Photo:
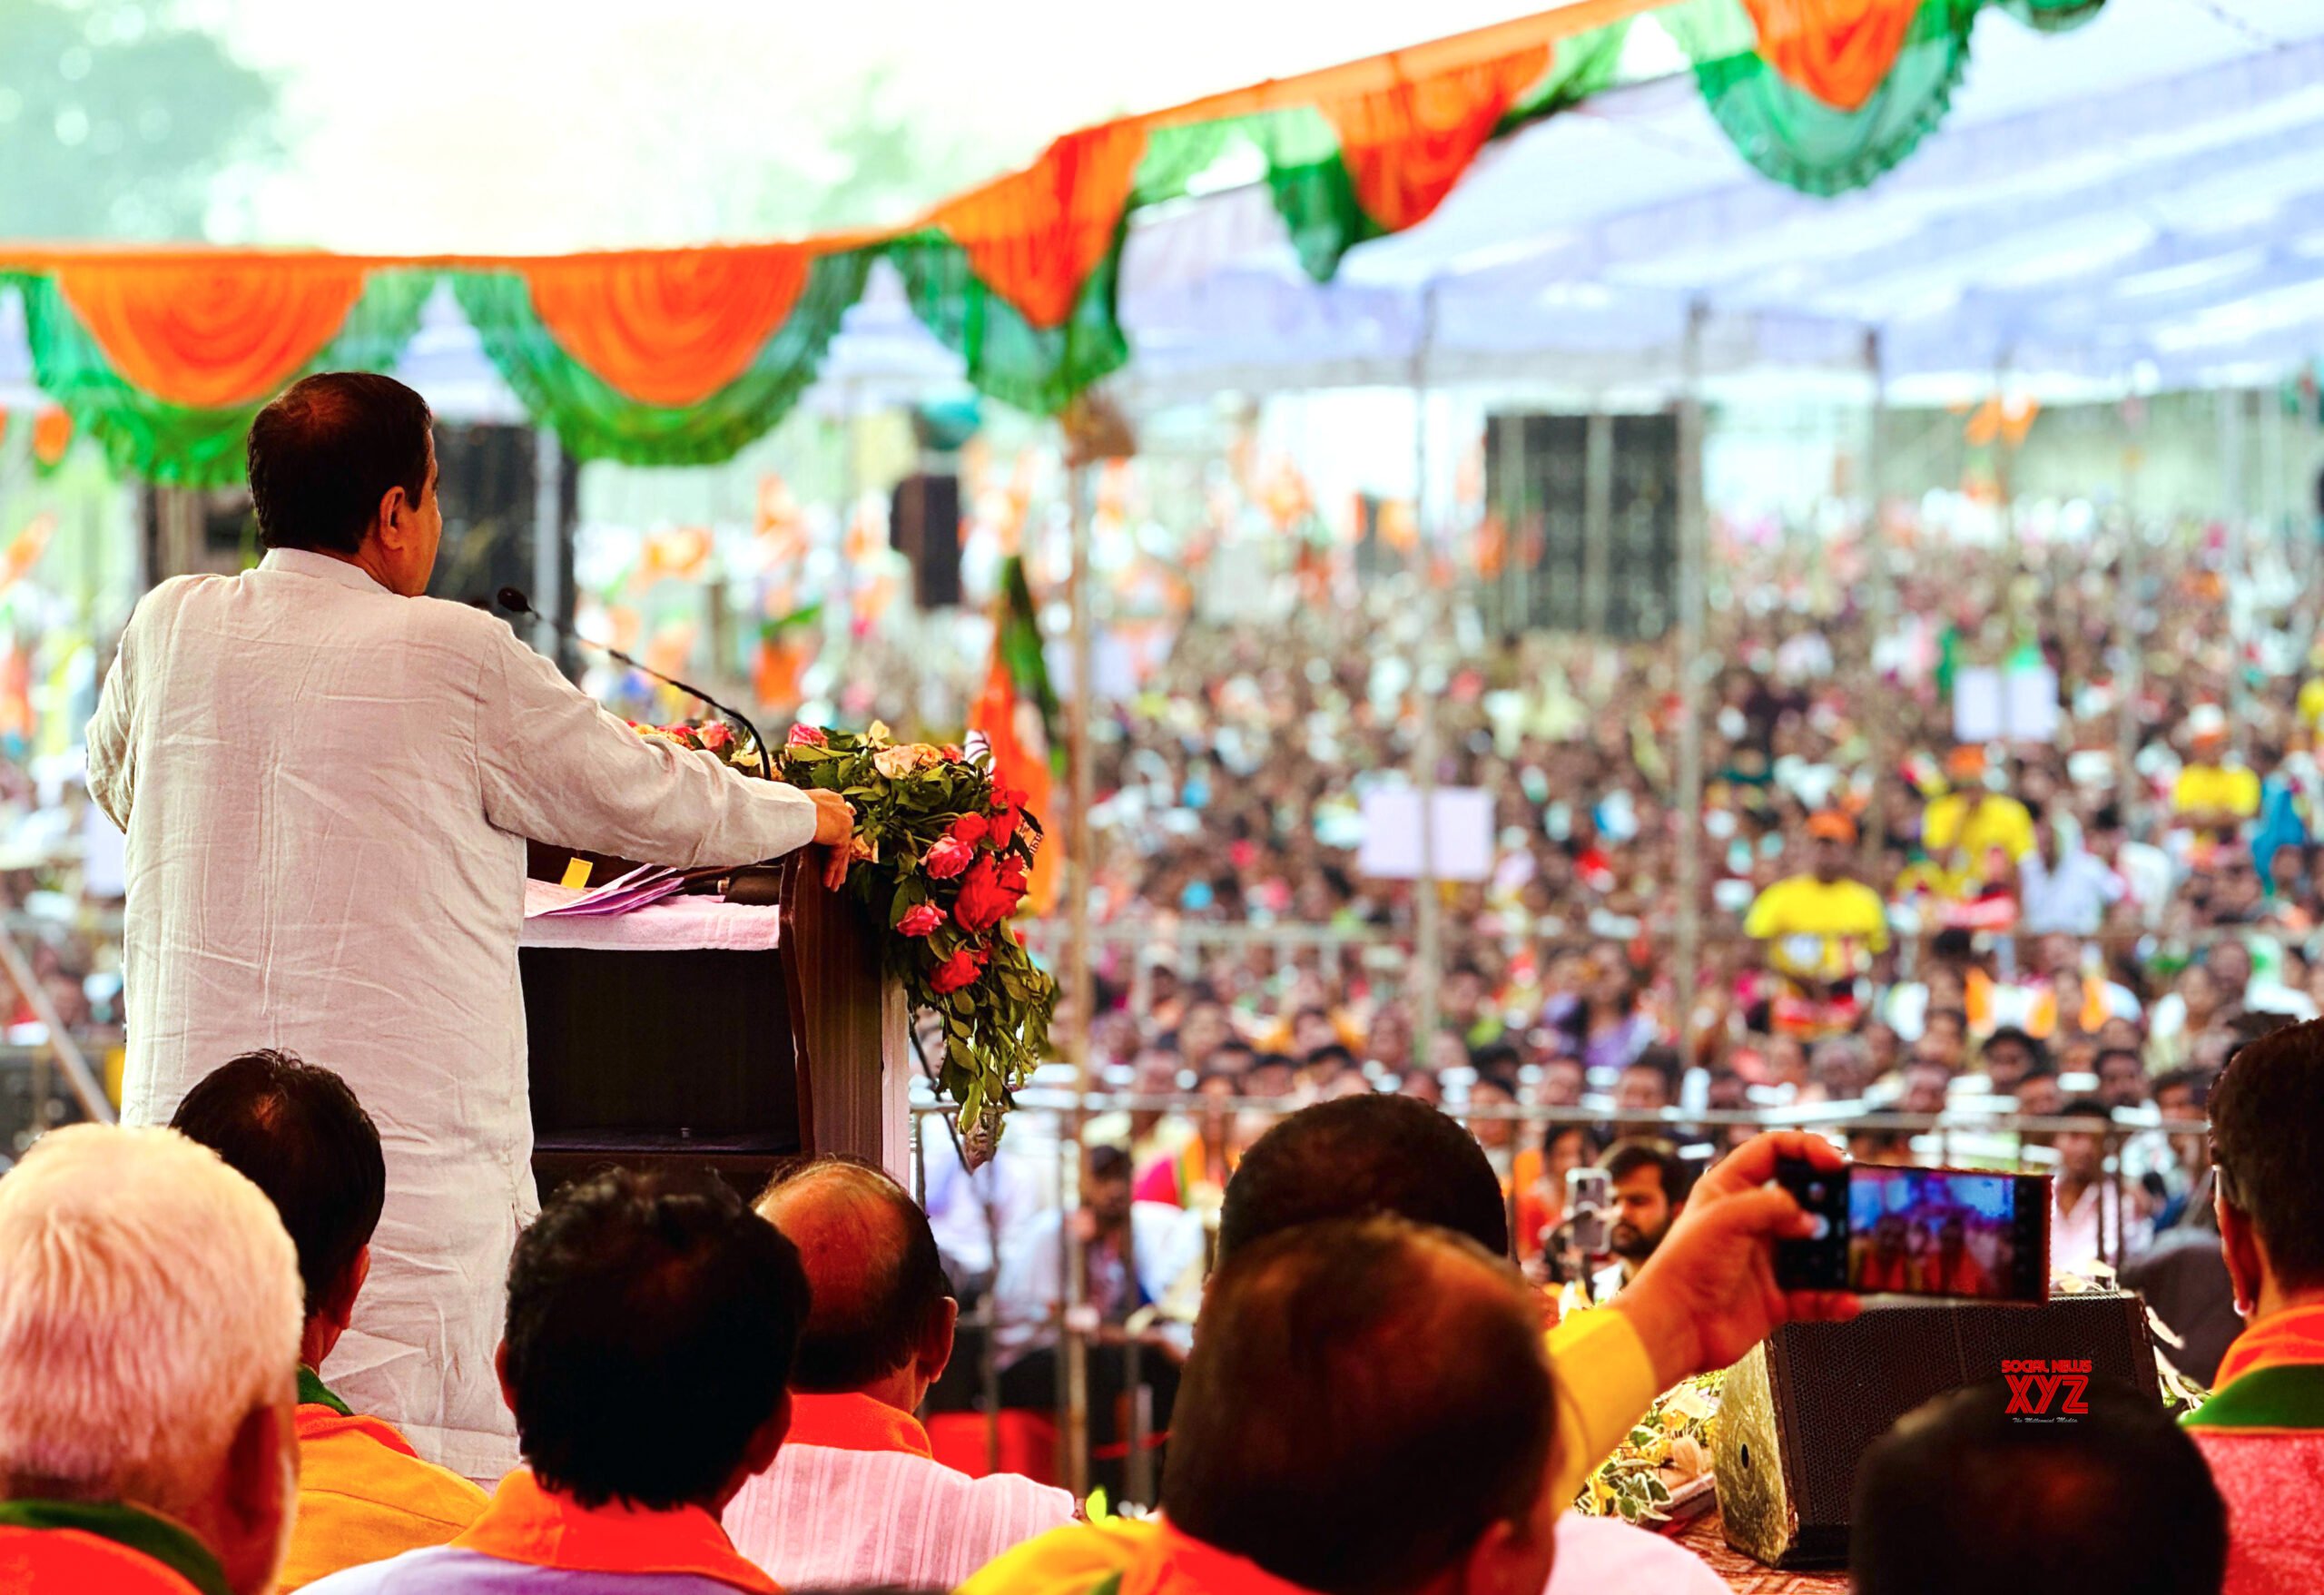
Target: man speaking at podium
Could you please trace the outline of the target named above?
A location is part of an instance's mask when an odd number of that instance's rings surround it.
[[[166,1124],[182,1094],[220,1063],[257,1048],[293,1050],[341,1074],[379,1124],[387,1161],[386,1203],[360,1310],[323,1376],[350,1405],[396,1423],[430,1459],[488,1482],[517,1462],[493,1367],[514,1237],[535,1213],[525,1013],[517,961],[528,840],[674,866],[739,866],[850,834],[844,801],[741,776],[704,757],[637,737],[487,612],[425,596],[441,532],[430,413],[418,393],[382,375],[331,372],[300,381],[260,412],[248,440],[249,476],[266,557],[239,577],[176,577],[145,596],[126,627],[88,735],[89,789],[127,836],[125,1122]]]

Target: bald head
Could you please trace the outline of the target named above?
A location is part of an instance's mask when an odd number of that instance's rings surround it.
[[[928,1219],[906,1191],[885,1173],[861,1162],[835,1157],[811,1161],[779,1177],[760,1197],[756,1209],[797,1248],[811,1290],[811,1311],[797,1350],[792,1388],[814,1394],[862,1391],[931,1360],[926,1378],[937,1377],[949,1354],[952,1319],[951,1292]]]
[[[1424,1586],[1497,1539],[1504,1555],[1545,1559],[1559,1502],[1543,1502],[1554,1433],[1553,1386],[1533,1300],[1512,1268],[1462,1236],[1394,1217],[1319,1222],[1272,1234],[1238,1250],[1214,1276],[1175,1410],[1162,1504],[1175,1526],[1296,1585],[1330,1595],[1398,1595]],[[1538,1590],[1548,1568],[1544,1559],[1525,1586]]]

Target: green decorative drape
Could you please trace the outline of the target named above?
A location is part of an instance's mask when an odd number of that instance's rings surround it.
[[[1804,192],[1825,197],[1865,186],[1896,166],[1941,122],[1965,64],[1976,0],[1925,0],[1886,81],[1854,113],[1836,109],[1787,81],[1755,52],[1755,31],[1739,0],[1683,0],[1656,15],[1694,63],[1698,84],[1715,119],[1745,160],[1768,177]]]
[[[190,409],[153,398],[124,379],[74,314],[51,277],[15,272],[9,277],[22,295],[35,382],[72,417],[77,430],[97,441],[114,470],[161,485],[202,487],[232,484],[243,478],[246,434],[261,401],[224,409]],[[373,272],[339,333],[303,370],[391,369],[416,330],[420,310],[433,282],[433,272],[387,268]]]
[[[579,459],[606,458],[635,465],[698,465],[723,462],[776,425],[810,384],[847,308],[861,296],[869,260],[866,251],[842,251],[817,257],[797,301],[742,375],[692,406],[664,407],[630,399],[588,370],[559,345],[536,313],[527,283],[516,272],[454,272],[452,287],[464,313],[476,328],[486,353],[536,421],[554,428],[565,450]]]
[[[1082,389],[1119,368],[1128,359],[1128,344],[1116,313],[1116,292],[1127,212],[1106,254],[1085,283],[1069,316],[1057,329],[1039,330],[975,275],[965,252],[940,231],[926,231],[906,235],[882,247],[903,280],[913,312],[938,339],[964,359],[969,379],[982,393],[1038,415],[1050,415],[1063,409]]]

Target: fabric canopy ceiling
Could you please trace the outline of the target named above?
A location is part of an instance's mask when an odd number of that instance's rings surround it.
[[[1521,379],[1590,387],[1669,372],[1690,305],[1707,308],[1714,368],[1845,363],[1877,324],[1895,369],[2211,370],[2268,330],[2307,325],[2309,253],[2282,225],[2308,213],[2300,150],[2323,122],[2313,0],[2146,0],[2101,14],[2101,0],[1586,0],[1471,34],[1066,135],[1032,167],[942,204],[903,231],[781,243],[565,257],[411,260],[189,251],[1,250],[0,384],[54,399],[127,470],[183,484],[231,479],[253,406],[300,371],[340,365],[405,371],[448,413],[523,416],[554,428],[573,454],[646,463],[710,463],[766,431],[814,380],[858,390],[963,379],[1002,400],[1046,413],[1135,359],[1129,379],[1156,392],[1406,380]],[[1659,81],[1616,87],[1659,55]]]
[[[1584,392],[1676,382],[1691,306],[1705,310],[1704,365],[1713,375],[1799,368],[1861,372],[1876,330],[1884,369],[1907,391],[1989,387],[1999,371],[2033,389],[2206,385],[2273,379],[2324,346],[2324,7],[2308,0],[2152,0],[2113,8],[2064,41],[2046,41],[1989,14],[1978,24],[1971,68],[1944,128],[1876,186],[1825,200],[1768,183],[1746,166],[1699,97],[1675,78],[1611,92],[1498,145],[1426,225],[1354,250],[1332,283],[1303,281],[1275,222],[1248,192],[1213,197],[1140,228],[1125,257],[1122,310],[1137,355],[1127,379],[1147,399],[1211,390],[1410,383],[1422,359],[1429,381],[1531,382]]]

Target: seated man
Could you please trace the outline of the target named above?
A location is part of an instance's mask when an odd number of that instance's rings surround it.
[[[278,1052],[260,1051],[233,1059],[205,1078],[182,1101],[171,1127],[212,1150],[267,1194],[293,1239],[305,1287],[297,1417],[300,1474],[297,1518],[281,1575],[281,1589],[290,1592],[333,1571],[449,1541],[480,1514],[488,1498],[467,1479],[421,1460],[401,1433],[380,1419],[353,1414],[316,1373],[350,1323],[369,1265],[369,1242],[383,1207],[385,1172],[379,1137],[370,1119],[340,1076]]]
[[[952,1355],[958,1309],[927,1217],[891,1177],[865,1164],[824,1158],[780,1177],[760,1199],[757,1210],[798,1248],[812,1303],[792,1366],[792,1424],[773,1468],[746,1484],[724,1514],[737,1548],[790,1589],[875,1586],[950,1589],[1002,1551],[1074,1518],[1071,1494],[1012,1474],[976,1480],[936,1462],[915,1413]]]
[[[790,1416],[787,1380],[809,1297],[795,1248],[714,1177],[615,1169],[563,1189],[517,1242],[509,1274],[507,1331],[496,1362],[527,1465],[507,1476],[479,1519],[449,1543],[333,1575],[309,1588],[318,1595],[710,1595],[724,1590],[781,1595],[777,1583],[732,1546],[717,1518],[745,1482],[773,1463]]]
[[[2084,1394],[2088,1413],[2043,1423],[2011,1415],[2007,1385],[1996,1381],[1948,1393],[1909,1413],[1867,1452],[1859,1468],[1852,1513],[1851,1569],[1856,1595],[1982,1595],[2003,1590],[2041,1591],[2043,1595],[2215,1595],[2227,1553],[2223,1508],[2194,1448],[2173,1426],[2150,1391],[2094,1382]]]
[[[1199,1337],[1184,1373],[1158,1520],[1068,1525],[1012,1551],[966,1582],[960,1595],[1043,1595],[1118,1589],[1154,1595],[1226,1595],[1244,1591],[1384,1595],[1456,1588],[1491,1595],[1534,1595],[1545,1583],[1555,1553],[1557,1520],[1568,1502],[1555,1453],[1557,1391],[1539,1333],[1539,1305],[1511,1265],[1445,1230],[1379,1216],[1315,1224],[1268,1236],[1226,1260],[1211,1282]]]
[[[207,1151],[171,1131],[81,1125],[49,1132],[0,1183],[0,1589],[20,1595],[262,1595],[272,1587],[294,1504],[296,1457],[293,1421],[300,1306],[294,1247],[263,1194]]]
[[[2250,1324],[2221,1362],[2211,1398],[2186,1421],[2228,1503],[2231,1546],[2226,1588],[2231,1595],[2315,1590],[2324,1561],[2324,1020],[2280,1029],[2239,1050],[2209,1095],[2217,1221],[2237,1305]]]
[[[1775,1237],[1804,1235],[1808,1223],[1787,1194],[1765,1186],[1778,1156],[1805,1157],[1831,1168],[1840,1160],[1818,1137],[1780,1133],[1748,1141],[1696,1183],[1688,1209],[1635,1284],[1609,1309],[1575,1315],[1547,1337],[1564,1397],[1558,1404],[1554,1494],[1570,1503],[1590,1472],[1625,1438],[1658,1393],[1694,1373],[1728,1366],[1784,1318],[1849,1318],[1857,1309],[1853,1296],[1802,1295],[1770,1298],[1760,1289]],[[1373,1095],[1312,1106],[1283,1120],[1254,1145],[1227,1187],[1217,1241],[1221,1264],[1276,1232],[1330,1219],[1386,1214],[1452,1230],[1502,1256],[1509,1252],[1507,1216],[1497,1180],[1481,1149],[1455,1120],[1406,1098]],[[1561,1524],[1560,1537],[1591,1541],[1591,1571],[1616,1567],[1666,1590],[1700,1581],[1700,1563],[1682,1550],[1614,1523]],[[1620,1587],[1603,1578],[1571,1588]]]

